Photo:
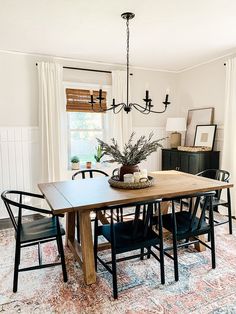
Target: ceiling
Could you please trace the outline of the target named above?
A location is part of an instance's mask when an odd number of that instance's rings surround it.
[[[136,16],[130,23],[131,34],[130,45],[130,62],[132,66],[154,69],[174,71],[179,71],[231,53],[236,52],[236,0],[230,0],[85,0],[0,0],[0,50],[6,50],[51,55],[82,60],[118,64],[126,63],[125,55],[126,51],[126,36],[125,21],[120,17],[121,13],[128,11],[134,12]]]

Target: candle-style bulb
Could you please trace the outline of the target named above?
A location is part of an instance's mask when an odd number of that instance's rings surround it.
[[[102,89],[99,89],[99,97],[101,100],[102,96]]]

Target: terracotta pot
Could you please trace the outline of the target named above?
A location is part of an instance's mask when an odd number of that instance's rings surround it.
[[[124,181],[124,174],[130,174],[128,173],[133,174],[134,172],[138,172],[139,170],[139,166],[137,165],[125,165],[121,166],[119,173],[120,181]]]
[[[86,167],[87,169],[91,169],[92,165],[92,162],[86,162]]]

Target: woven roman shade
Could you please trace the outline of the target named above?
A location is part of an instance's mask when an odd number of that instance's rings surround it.
[[[89,101],[91,101],[90,90],[80,89],[71,89],[67,88],[66,91],[66,96],[67,100],[66,107],[66,111],[71,112],[94,112],[90,103],[89,105]],[[106,104],[107,100],[107,92],[103,91],[102,92],[102,96],[104,99],[101,105],[103,110],[106,110],[107,108]],[[99,91],[93,91],[93,97],[94,101],[97,101],[97,97],[99,96]],[[94,110],[99,111],[100,107],[101,106],[97,103],[93,105]]]

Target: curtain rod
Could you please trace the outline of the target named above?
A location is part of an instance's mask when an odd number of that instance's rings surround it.
[[[107,73],[111,74],[112,73],[111,71],[101,70],[92,69],[82,68],[73,67],[63,66],[63,69],[77,70],[86,71],[96,72],[103,73]],[[36,66],[38,66],[38,63],[36,63]]]
[[[63,66],[63,69],[75,70],[88,71],[92,72],[105,73],[111,74],[112,72],[113,71],[101,70],[93,69],[81,68],[73,67]],[[133,74],[134,73],[130,73],[131,77]],[[36,63],[36,66],[38,66],[38,63]]]

